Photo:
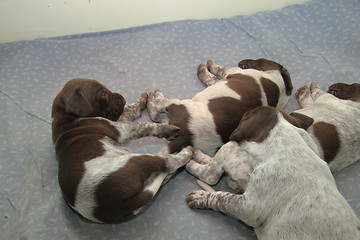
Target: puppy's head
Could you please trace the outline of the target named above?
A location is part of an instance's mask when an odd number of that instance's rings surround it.
[[[229,140],[232,141],[240,142],[244,140],[253,141],[259,143],[265,140],[278,121],[278,113],[280,112],[285,119],[293,125],[299,128],[307,129],[313,122],[313,119],[305,115],[297,113],[288,114],[281,110],[273,107],[267,106],[261,106],[245,113],[238,126],[229,137]]]
[[[262,71],[278,70],[281,74],[282,78],[283,78],[286,89],[286,93],[287,95],[291,95],[291,94],[293,87],[289,72],[280,64],[276,62],[269,60],[261,58],[256,60],[248,59],[243,60],[238,63],[238,67],[239,67],[243,69],[254,69]]]
[[[103,117],[113,121],[117,120],[122,113],[126,102],[122,95],[117,93],[113,93],[103,85],[95,80],[89,79],[79,79],[73,79],[66,83],[64,87],[55,99],[53,105],[59,105],[64,109],[67,114],[71,114],[80,117]],[[53,112],[55,107],[56,109],[56,106],[53,106]]]
[[[328,88],[328,93],[329,93],[341,99],[356,101],[360,101],[360,84],[355,83],[350,85],[345,83],[335,83]]]

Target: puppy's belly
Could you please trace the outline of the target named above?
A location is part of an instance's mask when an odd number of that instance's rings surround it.
[[[108,151],[108,153],[103,156],[93,159],[85,163],[85,172],[78,186],[76,193],[74,209],[80,213],[80,214],[89,219],[96,222],[100,221],[93,217],[93,213],[95,209],[98,205],[95,197],[95,193],[98,186],[105,178],[125,165],[134,154],[128,154],[122,156],[114,157],[112,151]]]
[[[193,142],[194,147],[198,148],[205,153],[209,155],[214,155],[216,151],[222,144],[221,136],[216,133],[216,127],[214,122],[213,117],[208,108],[205,104],[197,102],[192,102],[185,105],[185,106],[190,114],[190,118],[188,126],[190,131],[193,135],[192,144]]]

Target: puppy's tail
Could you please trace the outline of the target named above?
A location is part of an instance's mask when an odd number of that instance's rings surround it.
[[[215,192],[215,190],[210,186],[204,182],[200,180],[197,179],[196,181],[198,185],[206,191],[209,192]]]

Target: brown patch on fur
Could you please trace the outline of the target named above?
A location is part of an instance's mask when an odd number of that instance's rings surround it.
[[[167,109],[168,113],[169,120],[169,124],[175,125],[176,126],[180,128],[178,137],[175,140],[171,141],[168,145],[170,154],[171,153],[179,152],[183,147],[184,147],[188,146],[192,144],[192,135],[190,131],[189,132],[188,124],[190,119],[190,115],[184,105],[171,104]]]
[[[249,68],[259,70],[261,71],[278,70],[281,74],[283,78],[286,89],[286,95],[290,96],[293,88],[293,87],[290,75],[286,68],[285,68],[281,65],[280,64],[273,61],[261,58],[261,59],[254,60],[250,59],[246,59],[239,62],[238,67],[242,68],[243,69],[247,69]]]
[[[273,107],[265,106],[261,106],[245,113],[238,126],[230,136],[229,140],[233,140],[239,142],[243,140],[252,141],[259,143],[265,140],[278,121],[277,113],[277,109]]]
[[[131,158],[125,166],[112,173],[101,182],[96,190],[96,198],[98,203],[98,207],[95,210],[94,216],[102,222],[111,222],[118,221],[132,213],[133,211],[138,209],[143,206],[152,199],[153,195],[152,191],[144,191],[144,184],[153,174],[167,171],[166,162],[165,160],[157,156],[145,155],[140,155]]]
[[[208,104],[209,109],[212,114],[213,115],[217,133],[221,136],[222,140],[224,143],[228,141],[230,135],[237,126],[244,113],[249,110],[262,105],[261,98],[260,88],[253,78],[249,76],[241,74],[236,74],[232,75],[229,75],[227,79],[227,86],[241,96],[241,101],[230,97],[222,97],[210,100]]]
[[[340,147],[340,142],[339,135],[335,126],[331,124],[323,122],[316,122],[313,127],[313,131],[315,136],[319,141],[324,153],[324,160],[328,163],[335,157]]]
[[[65,199],[70,205],[74,206],[77,187],[85,171],[84,162],[103,155],[105,151],[102,144],[99,140],[103,139],[106,136],[114,140],[118,139],[120,135],[116,128],[109,124],[108,121],[99,119],[88,119],[77,122],[70,130],[68,130],[58,137],[55,143],[55,147],[58,163],[58,176],[60,188],[61,188]]]
[[[328,92],[341,99],[347,100],[358,101],[360,100],[360,84],[355,83],[350,85],[345,83],[335,83],[328,88]]]
[[[279,95],[279,89],[277,85],[273,82],[270,80],[266,78],[261,78],[260,80],[261,84],[263,87],[267,100],[269,106],[273,106],[276,107],[278,103]]]

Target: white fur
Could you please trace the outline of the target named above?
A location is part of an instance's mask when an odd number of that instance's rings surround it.
[[[209,168],[205,171],[200,171],[198,166],[194,172],[191,161],[186,168],[193,174],[206,182],[206,177],[214,168],[224,169],[228,176],[234,179],[242,178],[237,171],[229,171],[235,168],[244,169],[249,173],[248,182],[244,194],[234,194],[227,192],[215,192],[211,193],[200,190],[190,193],[187,198],[188,202],[197,208],[210,208],[216,211],[220,211],[244,222],[253,227],[259,240],[280,239],[296,240],[311,239],[344,240],[358,240],[360,236],[360,222],[354,212],[338,190],[333,177],[326,163],[313,152],[309,145],[314,145],[310,137],[304,140],[303,136],[307,134],[304,130],[296,128],[283,118],[282,114],[278,113],[278,122],[264,141],[260,143],[245,141],[239,144],[232,142],[225,144],[219,151],[209,165],[204,165],[204,169]]]
[[[85,167],[86,171],[79,184],[77,189],[74,208],[83,216],[90,220],[97,222],[101,222],[99,220],[93,217],[93,211],[97,206],[97,202],[95,198],[95,192],[97,187],[101,182],[105,178],[125,165],[128,161],[134,155],[132,154],[114,157],[111,151],[106,151],[104,155],[100,157],[91,160],[85,163]]]

